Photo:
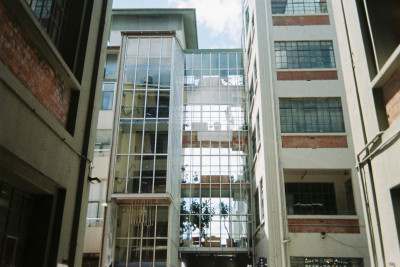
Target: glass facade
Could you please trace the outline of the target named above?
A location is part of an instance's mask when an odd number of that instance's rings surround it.
[[[118,135],[115,168],[114,193],[166,193],[169,116],[171,69],[172,43],[173,38],[167,37],[128,37],[126,41],[126,47],[123,65],[123,78],[119,120]]]
[[[249,247],[249,242],[251,225],[250,198],[250,182],[247,168],[248,156],[248,151],[246,103],[246,94],[244,84],[242,53],[238,52],[209,52],[200,50],[199,53],[186,53],[185,65],[184,107],[182,151],[181,212],[180,230],[182,247]]]
[[[118,206],[117,214],[118,217],[116,231],[116,239],[114,263],[114,267],[137,266],[167,266],[168,221],[168,206],[126,205],[128,206]]]

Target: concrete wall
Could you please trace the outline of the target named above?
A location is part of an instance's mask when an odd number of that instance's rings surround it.
[[[263,178],[266,221],[255,234],[256,241],[265,233],[264,240],[270,244],[255,242],[254,255],[256,264],[258,257],[266,256],[271,266],[290,266],[290,256],[317,257],[346,257],[363,258],[365,266],[369,266],[368,254],[359,186],[354,168],[355,164],[351,129],[341,66],[339,48],[332,11],[331,1],[327,1],[329,13],[320,18],[314,15],[294,16],[272,15],[269,1],[248,1],[250,9],[250,14],[254,13],[255,19],[254,35],[251,29],[244,42],[247,57],[248,72],[248,86],[253,78],[255,60],[258,68],[258,82],[254,84],[254,97],[251,101],[250,115],[253,132],[256,131],[256,118],[259,113],[260,121],[261,143],[256,145],[257,153],[254,165],[254,181],[257,188]],[[286,211],[283,169],[298,169],[319,171],[328,170],[348,170],[352,181],[357,215],[330,216],[329,218],[354,220],[359,226],[359,232],[346,234],[333,233],[328,235],[330,238],[321,239],[320,233],[289,232],[288,222],[292,219],[328,219],[324,216],[309,216],[305,215],[287,216]],[[345,133],[309,133],[281,134],[279,119],[279,97],[341,97],[345,128]],[[274,41],[314,41],[328,40],[333,42],[336,69],[317,69],[275,70]],[[249,38],[254,43],[248,51]],[[342,189],[336,188],[340,194]],[[338,206],[342,205],[338,198]],[[321,181],[320,177],[314,181]]]
[[[123,15],[114,15],[112,19],[112,25],[110,35],[110,46],[119,46],[121,43],[121,36],[120,31],[153,31],[157,30],[162,31],[176,31],[177,37],[182,44],[184,44],[187,42],[184,42],[183,21],[182,16],[178,15],[151,15],[147,16]]]
[[[358,13],[355,1],[335,1],[334,6],[336,26],[338,30],[345,85],[347,94],[348,104],[353,110],[350,115],[354,140],[354,148],[357,155],[363,149],[366,143],[372,141],[379,132],[383,131],[382,135],[370,147],[371,151],[375,151],[375,156],[373,156],[370,165],[366,164],[362,165],[361,175],[365,176],[367,196],[370,204],[370,209],[366,206],[364,207],[371,261],[371,266],[400,266],[400,260],[399,234],[394,210],[398,209],[395,199],[391,198],[390,190],[396,188],[400,183],[400,170],[397,159],[400,145],[396,136],[400,128],[400,122],[396,114],[399,107],[396,97],[400,88],[393,79],[400,63],[398,55],[399,51],[398,44],[393,48],[392,38],[386,39],[387,42],[391,42],[392,46],[388,44],[383,51],[382,42],[386,41],[376,37],[385,33],[379,26],[379,22],[372,31],[375,39],[379,44],[374,50],[370,50],[371,45],[369,35],[361,32],[363,19],[366,14]],[[374,90],[381,90],[390,86],[391,95],[395,96],[392,103],[387,103],[390,107],[388,122],[383,128],[379,118],[380,107],[374,95]],[[378,21],[380,17],[382,23],[386,23],[390,18],[390,13],[378,15],[380,11],[375,12],[373,7],[368,7]],[[374,54],[381,59],[376,63],[369,57]],[[367,68],[371,64],[375,65],[376,73],[370,72],[371,68]],[[398,4],[394,4],[391,9],[394,10]],[[379,3],[384,6],[389,3]],[[379,144],[385,144],[382,148]],[[382,52],[387,54],[382,56]],[[353,72],[353,63],[355,67]],[[377,23],[376,19],[373,23]]]
[[[49,211],[50,222],[47,233],[42,233],[37,238],[44,245],[46,254],[42,260],[46,264],[64,263],[70,266],[80,266],[82,252],[88,189],[87,178],[89,161],[84,158],[92,158],[95,124],[97,117],[98,106],[94,106],[99,80],[98,65],[103,65],[104,59],[101,53],[106,41],[103,21],[107,11],[112,5],[106,1],[93,7],[89,20],[87,50],[84,54],[86,59],[82,78],[79,82],[65,62],[58,51],[38,23],[24,1],[0,1],[0,22],[6,34],[1,36],[0,85],[1,104],[0,111],[0,162],[1,180],[9,183],[21,190],[37,197],[45,195],[53,197],[53,201]],[[72,105],[76,106],[76,115],[67,112]],[[71,91],[79,92],[79,98],[71,98]],[[68,127],[68,119],[72,120],[73,128]],[[28,247],[37,249],[33,242]],[[65,192],[65,200],[61,199]],[[81,48],[86,50],[86,46]]]

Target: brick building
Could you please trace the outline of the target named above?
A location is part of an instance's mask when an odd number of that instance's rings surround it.
[[[74,0],[0,0],[0,206],[0,266],[80,266],[87,205],[89,167],[93,152],[94,143],[93,132],[96,128],[98,104],[97,89],[102,77],[102,70],[97,69],[104,64],[104,50],[106,39],[107,19],[112,1]]]

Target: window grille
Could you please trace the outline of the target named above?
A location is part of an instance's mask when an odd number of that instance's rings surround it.
[[[29,7],[32,11],[35,17],[36,17],[43,28],[48,34],[53,43],[59,48],[62,43],[64,36],[64,31],[61,30],[65,21],[66,15],[70,0],[25,0]]]
[[[285,188],[287,211],[288,215],[337,215],[337,210],[335,196],[334,183],[285,183]]]
[[[281,132],[284,133],[314,133],[337,132],[345,132],[343,113],[340,98],[281,98],[279,101]]]
[[[272,14],[315,14],[326,13],[328,12],[326,0],[272,0],[271,2]]]
[[[327,68],[336,68],[333,46],[332,41],[295,41],[287,42],[283,41],[275,42],[275,49],[276,69],[304,69]]]

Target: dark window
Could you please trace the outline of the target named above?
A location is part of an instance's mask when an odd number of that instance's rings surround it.
[[[101,109],[104,110],[112,110],[113,106],[114,92],[115,83],[103,83],[102,92],[102,102]]]
[[[313,14],[328,13],[326,0],[272,0],[271,3],[272,10],[272,14]]]
[[[117,63],[117,59],[118,55],[116,54],[108,54],[106,60],[105,72],[105,76],[115,76],[116,74]]]
[[[337,132],[345,132],[342,107],[340,98],[281,98],[279,101],[281,132],[284,133],[301,133],[305,132],[312,133]]]
[[[364,266],[363,263],[363,259],[359,258],[337,258],[333,257],[327,258],[322,258],[300,257],[291,257],[291,266],[294,267],[302,266],[307,267],[328,267],[332,266],[339,267],[360,267]]]
[[[47,33],[56,46],[58,46],[59,42],[62,42],[64,33],[61,29],[63,24],[65,20],[65,16],[70,0],[25,0],[31,9],[33,13]]]
[[[256,194],[254,195],[255,211],[255,219],[256,227],[258,227],[259,226],[261,221],[260,218],[260,213],[259,196],[259,191],[260,190],[256,189]]]
[[[78,81],[81,81],[83,73],[84,63],[91,22],[93,5],[94,0],[83,1],[81,0],[24,0],[46,33],[57,49],[67,65],[74,74]],[[102,5],[102,9],[105,10],[105,1]],[[103,12],[102,17],[106,14]]]
[[[332,183],[285,183],[285,192],[286,198],[287,214],[292,215],[336,215],[337,213],[334,184]]]
[[[332,41],[280,41],[275,43],[275,49],[276,69],[304,69],[327,68],[334,68],[336,67],[334,55],[333,45]]]

